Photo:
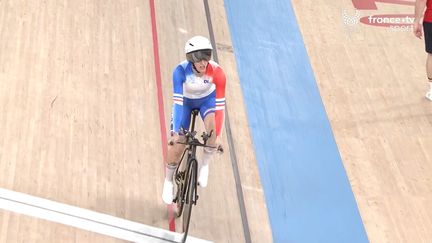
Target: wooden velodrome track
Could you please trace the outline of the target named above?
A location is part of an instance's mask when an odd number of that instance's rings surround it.
[[[0,149],[0,187],[158,227],[168,229],[168,210],[160,198],[164,173],[158,102],[150,9],[148,1],[6,1],[0,2]],[[405,32],[389,32],[382,28],[360,26],[348,37],[341,19],[341,10],[352,9],[351,1],[306,1],[294,0],[293,4],[331,125],[370,241],[375,242],[428,242],[432,240],[432,164],[432,104],[423,98],[426,89],[423,44]],[[219,60],[227,75],[227,105],[236,153],[252,242],[271,242],[271,232],[247,123],[225,12],[222,0],[209,1]],[[209,186],[200,192],[200,200],[194,211],[190,233],[197,237],[217,242],[241,242],[245,239],[227,138],[224,136],[226,154],[216,157],[211,166]],[[201,0],[170,1],[155,2],[165,125],[168,129],[171,106],[171,73],[174,66],[184,58],[183,46],[186,39],[195,34],[209,35],[204,6]],[[117,242],[114,238],[23,215],[0,210],[0,242]],[[382,9],[404,14],[413,8],[382,4]]]

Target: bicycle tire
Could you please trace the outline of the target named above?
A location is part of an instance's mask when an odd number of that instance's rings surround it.
[[[183,238],[183,242],[185,242],[188,233],[191,215],[192,211],[192,207],[196,199],[196,182],[197,174],[196,176],[197,170],[197,162],[194,158],[189,164],[187,180],[187,187],[185,195],[183,219],[183,230],[184,234]]]

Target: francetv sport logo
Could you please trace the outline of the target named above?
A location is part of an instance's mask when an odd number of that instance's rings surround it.
[[[412,26],[414,22],[414,16],[412,13],[412,8],[415,4],[415,0],[351,0],[355,9],[356,9],[354,14],[350,15],[344,10],[342,15],[344,24],[347,26],[352,26],[355,24],[361,23],[366,25],[373,26],[389,28],[393,30],[406,31],[412,30]],[[360,11],[365,10],[378,10],[377,2],[384,4],[391,4],[407,6],[407,12],[411,12],[411,14],[382,14],[366,16],[360,17]]]

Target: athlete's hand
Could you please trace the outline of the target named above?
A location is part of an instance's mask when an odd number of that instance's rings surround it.
[[[220,137],[218,136],[217,135],[215,143],[217,148],[217,153],[218,153],[222,154],[224,151],[223,145],[220,140]]]
[[[420,39],[422,38],[422,24],[417,21],[415,23],[414,21],[413,28],[413,32],[416,37]]]
[[[168,145],[171,146],[178,142],[179,138],[179,135],[177,133],[173,133],[168,141]]]

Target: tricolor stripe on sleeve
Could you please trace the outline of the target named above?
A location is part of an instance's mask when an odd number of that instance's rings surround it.
[[[174,92],[173,96],[173,100],[174,104],[177,104],[183,106],[183,95],[179,94],[175,94]]]
[[[225,107],[225,98],[217,98],[216,101],[216,110],[223,110]]]

